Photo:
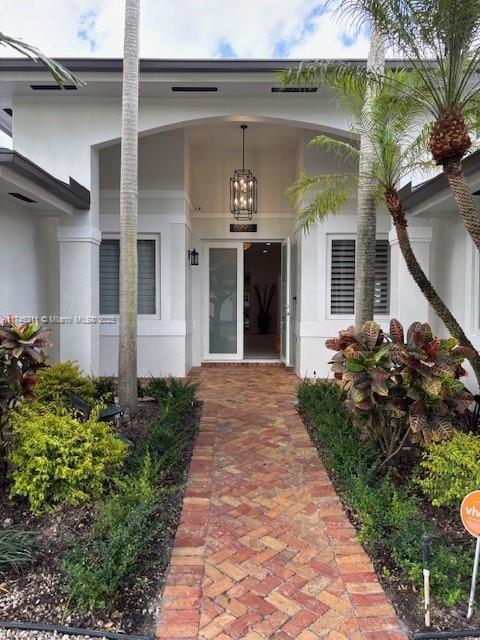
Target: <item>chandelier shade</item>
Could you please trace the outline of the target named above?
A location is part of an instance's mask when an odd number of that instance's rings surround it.
[[[230,179],[230,210],[236,220],[251,220],[253,215],[257,210],[257,180],[250,169],[245,169],[245,131],[248,125],[241,125],[243,138],[242,139],[242,169],[235,170],[233,175]]]

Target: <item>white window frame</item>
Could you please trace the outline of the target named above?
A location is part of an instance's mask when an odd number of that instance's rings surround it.
[[[137,236],[137,241],[142,240],[155,240],[155,312],[152,314],[138,314],[138,319],[145,319],[149,320],[154,319],[160,319],[161,315],[161,302],[160,298],[161,288],[161,258],[160,254],[161,244],[161,234],[159,233],[154,234],[138,233]],[[102,233],[101,240],[116,240],[120,241],[120,233]],[[99,314],[102,316],[112,316],[118,318],[120,314]],[[98,277],[100,281],[100,259],[99,261]]]
[[[327,320],[346,320],[351,321],[355,319],[355,314],[333,314],[331,311],[332,273],[332,240],[352,240],[357,241],[356,234],[348,233],[326,233],[327,246],[326,277],[327,277],[326,296],[326,316]],[[381,323],[389,320],[391,316],[390,312],[389,314],[375,314],[375,318]],[[388,233],[377,233],[376,240],[388,240]],[[390,259],[389,284],[389,307],[391,304],[391,261]]]

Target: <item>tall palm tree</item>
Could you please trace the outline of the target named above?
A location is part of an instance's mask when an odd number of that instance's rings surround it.
[[[128,417],[133,417],[137,414],[138,402],[137,379],[137,279],[138,269],[137,246],[138,196],[138,101],[139,79],[139,36],[140,0],[125,0],[125,24],[123,70],[120,198],[120,324],[118,386],[120,404],[126,408]]]
[[[393,87],[412,83],[412,75],[405,71],[385,71],[385,84],[378,86],[367,114],[363,108],[368,82],[359,78],[354,82],[346,82],[342,87],[338,77],[334,77],[334,84],[340,99],[352,115],[352,132],[357,136],[362,135],[368,138],[375,157],[366,177],[374,184],[376,198],[386,205],[395,227],[401,251],[410,274],[428,301],[454,337],[467,349],[465,353],[471,364],[477,378],[480,383],[480,357],[456,319],[440,297],[423,270],[412,249],[407,230],[407,222],[398,191],[402,181],[413,169],[427,166],[424,159],[429,130],[425,128],[419,136],[412,135],[412,131],[418,130],[422,115],[422,110],[416,101],[409,100]],[[364,168],[360,168],[359,176],[349,173],[320,176],[309,176],[302,174],[290,190],[293,197],[309,195],[309,199],[298,215],[298,224],[307,231],[327,216],[340,210],[355,192],[355,178],[359,179]],[[346,142],[321,134],[309,143],[334,152],[347,161],[360,161],[360,152],[354,141]]]
[[[359,166],[360,174],[358,183],[357,206],[357,241],[355,283],[355,326],[360,327],[374,317],[375,261],[376,233],[376,203],[374,195],[374,184],[370,177],[374,158],[374,150],[368,136],[361,134],[360,139],[360,151]],[[377,29],[373,26],[367,63],[367,69],[371,72],[377,74],[383,73],[385,56],[384,39]],[[375,91],[375,86],[368,86],[365,95],[364,113],[368,114]]]
[[[71,73],[68,69],[58,62],[47,56],[40,50],[34,46],[0,32],[0,45],[8,47],[37,62],[43,63],[57,83],[62,87],[68,84],[72,84],[77,86],[85,84],[78,77]]]
[[[465,225],[476,246],[480,251],[480,216],[463,170],[462,159],[471,147],[471,139],[469,133],[471,116],[478,122],[480,102],[480,81],[478,75],[480,59],[480,6],[478,0],[340,0],[342,11],[358,21],[373,20],[388,44],[405,58],[416,71],[422,83],[414,92],[414,97],[433,121],[429,139],[429,148],[434,160],[443,169]]]

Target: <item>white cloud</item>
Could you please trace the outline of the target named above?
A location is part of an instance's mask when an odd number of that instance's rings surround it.
[[[320,11],[323,0],[158,0],[142,0],[141,35],[141,53],[142,57],[175,58],[197,58],[218,56],[221,42],[239,58],[270,57],[366,57],[368,42],[362,35],[349,47],[341,37],[346,28],[328,14]],[[121,57],[122,51],[124,1],[120,0],[2,0],[2,31],[37,46],[52,56],[75,57]],[[4,47],[0,52],[2,56],[16,55],[10,50]]]

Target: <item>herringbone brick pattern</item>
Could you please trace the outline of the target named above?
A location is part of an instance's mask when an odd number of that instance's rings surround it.
[[[378,582],[369,558],[355,538],[355,533],[295,409],[295,390],[298,378],[281,368],[219,368],[200,369],[193,374],[201,384],[199,394],[204,403],[201,427],[191,464],[180,524],[176,536],[157,634],[159,639],[258,640],[265,638],[309,640],[406,640],[393,608]]]

